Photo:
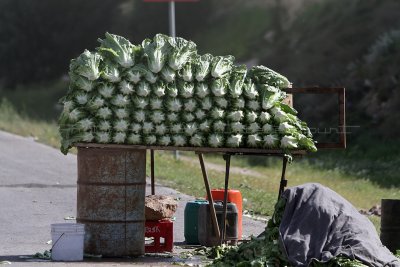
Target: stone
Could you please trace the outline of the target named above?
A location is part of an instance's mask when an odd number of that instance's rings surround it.
[[[178,203],[177,202],[172,196],[158,195],[148,195],[145,199],[145,216],[146,220],[158,220],[162,219],[171,218],[174,214],[176,212]]]

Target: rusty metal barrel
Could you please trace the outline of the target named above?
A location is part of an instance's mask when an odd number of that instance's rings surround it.
[[[381,199],[381,233],[380,237],[382,242],[387,248],[393,252],[400,248],[400,199]]]
[[[78,146],[77,222],[85,224],[85,233],[84,249],[85,253],[114,257],[144,255],[145,216],[144,209],[146,177],[146,150],[141,150],[125,148],[91,147]]]

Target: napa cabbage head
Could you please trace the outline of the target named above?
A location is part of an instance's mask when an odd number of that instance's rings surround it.
[[[105,35],[105,39],[97,39],[100,43],[100,47],[98,49],[100,53],[102,53],[105,57],[109,58],[123,67],[126,68],[133,66],[135,63],[135,53],[139,48],[133,45],[125,38],[117,35],[111,34],[107,32]]]
[[[186,63],[190,62],[195,55],[196,53],[196,45],[194,42],[186,40],[182,38],[178,37],[171,37],[167,40],[171,46],[171,50],[169,54],[168,65],[174,70],[180,70]]]
[[[152,42],[148,43],[146,41],[144,44],[144,53],[146,58],[147,64],[148,69],[154,73],[158,73],[161,71],[165,64],[167,59],[170,48],[170,46],[168,40],[168,36],[161,34],[157,34],[154,38]]]
[[[88,79],[89,81],[93,81],[99,78],[100,74],[99,66],[102,59],[101,55],[96,52],[91,52],[87,50],[84,51],[84,52],[75,59],[71,60],[70,67],[70,73],[73,73],[84,77]]]

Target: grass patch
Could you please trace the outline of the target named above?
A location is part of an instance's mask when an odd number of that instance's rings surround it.
[[[18,113],[12,104],[4,98],[0,100],[0,130],[2,130],[23,136],[27,137],[30,136],[34,138],[38,141],[56,148],[59,148],[60,144],[60,138],[58,132],[58,127],[55,121],[48,122],[29,118],[25,115]]]

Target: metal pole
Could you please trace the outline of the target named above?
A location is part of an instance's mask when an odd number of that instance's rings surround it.
[[[150,150],[151,162],[151,194],[154,195],[155,195],[155,177],[154,160],[154,150],[152,149]]]
[[[169,4],[169,28],[171,38],[176,36],[175,23],[175,3],[174,1],[170,1]]]
[[[172,37],[176,37],[175,17],[175,3],[174,1],[170,1],[169,4],[169,28],[170,36]],[[174,157],[177,161],[179,158],[179,151],[174,151],[173,153],[174,155]]]

